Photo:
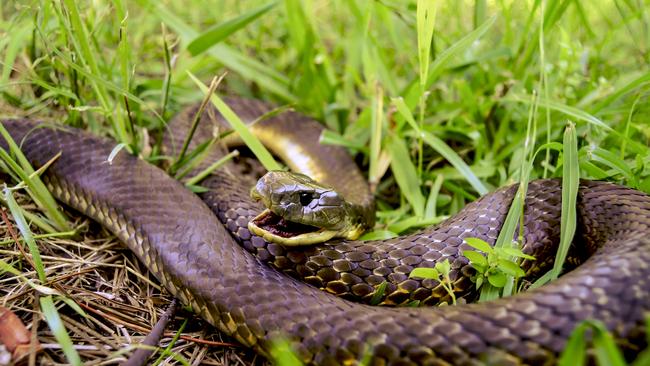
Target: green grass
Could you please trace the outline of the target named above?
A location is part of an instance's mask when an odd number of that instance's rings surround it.
[[[570,0],[432,2],[417,0],[345,0],[225,1],[197,0],[189,6],[182,0],[93,1],[13,0],[0,2],[0,104],[3,115],[33,115],[80,127],[115,138],[117,145],[154,162],[161,160],[157,145],[167,122],[183,105],[205,98],[193,77],[205,83],[228,71],[216,92],[259,98],[290,106],[319,120],[330,129],[323,140],[346,146],[357,156],[378,198],[378,229],[365,237],[388,237],[444,219],[481,194],[507,184],[539,178],[566,175],[567,161],[572,162],[571,185],[580,177],[612,180],[650,193],[650,67],[650,13],[643,1],[594,1],[587,4]],[[19,156],[12,160],[3,155],[3,163],[24,181],[41,209],[36,212],[20,207],[31,226],[51,235],[70,231],[70,225],[43,190]],[[562,145],[567,120],[573,124],[574,143],[570,155]],[[515,210],[509,221],[513,231],[520,217]],[[564,236],[571,238],[570,221],[563,224]]]

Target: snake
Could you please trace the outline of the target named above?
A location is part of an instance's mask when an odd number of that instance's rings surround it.
[[[25,119],[3,119],[3,125],[35,168],[51,163],[41,177],[56,199],[103,225],[130,248],[167,290],[215,327],[266,357],[279,339],[287,340],[303,363],[324,365],[355,364],[363,359],[372,364],[417,365],[554,364],[575,327],[584,320],[600,319],[631,359],[647,345],[645,321],[650,309],[650,195],[612,183],[581,180],[576,205],[578,229],[569,256],[581,259],[559,279],[539,288],[489,302],[436,307],[392,307],[353,302],[350,298],[368,298],[380,283],[387,283],[384,301],[388,305],[444,298],[438,282],[409,278],[408,273],[417,266],[430,266],[449,258],[454,285],[461,290],[471,287],[472,267],[460,253],[470,248],[463,238],[476,237],[494,244],[516,191],[516,186],[503,187],[476,200],[440,225],[388,240],[366,242],[336,239],[311,247],[288,248],[251,234],[247,223],[259,214],[260,204],[251,200],[245,181],[226,169],[207,179],[217,187],[203,194],[207,203],[157,167],[123,151],[113,156],[116,142],[77,129]],[[343,194],[361,201],[367,199],[367,186],[343,148],[303,143],[304,133],[293,123],[307,118],[295,112],[284,118],[291,127],[256,118],[268,110],[268,105],[234,98],[229,105],[244,119],[253,119],[262,132],[269,124],[271,144],[293,148],[286,158],[308,150],[319,152],[329,171],[312,161],[296,160],[292,165],[314,170],[314,178],[347,191]],[[544,259],[555,251],[559,234],[562,184],[558,179],[533,180],[528,184],[522,228],[523,250],[538,259],[521,265],[532,275],[546,269],[552,261]]]

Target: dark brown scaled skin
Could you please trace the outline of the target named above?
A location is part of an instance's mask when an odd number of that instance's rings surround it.
[[[474,301],[477,294],[470,278],[475,272],[461,252],[472,248],[462,244],[465,237],[478,237],[493,245],[516,188],[503,189],[480,201],[469,205],[463,212],[432,230],[384,241],[363,242],[357,241],[331,241],[322,245],[291,248],[269,242],[251,233],[246,225],[265,208],[249,198],[250,187],[255,185],[249,174],[241,174],[239,165],[232,164],[200,183],[211,190],[200,196],[246,249],[283,272],[343,298],[366,303],[376,301],[383,305],[405,305],[415,301],[425,305],[436,305],[442,302],[451,302],[451,297],[439,282],[430,279],[408,278],[414,267],[432,267],[439,261],[449,260],[452,264],[450,276],[456,297],[468,302]],[[358,204],[366,206],[367,216],[374,215],[373,198],[356,165],[343,147],[321,145],[319,141],[324,126],[300,113],[288,111],[256,123],[256,119],[273,109],[269,104],[256,100],[230,97],[226,99],[229,105],[262,141],[270,142],[279,134],[288,147],[277,144],[270,145],[273,152],[288,159],[301,160],[302,164],[288,164],[296,171],[310,175],[318,167],[318,179],[333,187],[345,197],[354,196]],[[556,184],[528,200],[524,235],[527,245],[522,249],[540,260],[524,262],[528,280],[532,280],[550,268],[559,241],[560,225],[560,187]],[[168,154],[174,155],[188,131],[198,109],[196,104],[185,109],[170,122],[163,145]],[[230,127],[214,107],[208,107],[204,112],[191,144],[195,146],[208,139],[215,130],[224,131]],[[593,248],[586,252],[581,247],[569,253],[571,263],[580,263],[593,252]],[[285,151],[304,144],[303,156],[295,157]],[[220,151],[203,164],[206,166],[221,155]],[[377,297],[379,285],[385,282],[386,286]],[[303,166],[307,166],[307,170],[299,170]],[[471,231],[464,228],[473,227]]]
[[[490,303],[428,308],[400,308],[374,307],[355,303],[330,295],[270,268],[238,245],[205,204],[162,171],[121,151],[110,165],[106,160],[115,143],[72,129],[68,132],[42,128],[33,131],[22,141],[23,151],[37,168],[61,150],[61,156],[46,172],[44,179],[57,198],[101,223],[122,240],[172,293],[221,330],[263,354],[268,354],[271,340],[279,336],[289,339],[305,362],[328,365],[351,363],[370,353],[372,364],[528,364],[552,364],[575,326],[584,319],[600,319],[632,355],[644,346],[643,319],[650,309],[650,196],[613,184],[585,181],[581,183],[578,208],[579,226],[578,243],[596,251],[585,263],[556,281],[539,289]],[[457,237],[464,233],[488,239],[496,237],[502,216],[507,210],[513,190],[506,188],[489,195],[466,210],[440,233],[430,229],[416,235],[392,241],[394,248],[388,258],[398,260],[428,253],[410,253],[421,245],[451,245],[448,249],[442,248],[437,259],[450,258],[460,273],[464,265],[457,255],[464,246]],[[525,236],[530,240],[544,237],[557,226],[559,187],[558,181],[534,181],[529,188]],[[19,142],[36,123],[23,120],[4,120],[3,124]],[[354,248],[363,253],[365,244],[339,243]]]
[[[474,285],[470,278],[475,272],[461,252],[472,249],[462,239],[469,237],[479,238],[493,245],[516,190],[514,186],[499,190],[467,206],[459,214],[435,227],[406,236],[380,241],[331,241],[320,245],[287,248],[251,234],[246,225],[264,208],[249,199],[245,182],[226,172],[218,172],[201,184],[211,190],[200,195],[226,227],[247,250],[280,270],[326,291],[351,300],[369,303],[381,283],[387,282],[383,296],[378,298],[383,305],[404,305],[416,300],[425,305],[436,305],[443,301],[451,302],[450,296],[437,280],[409,278],[410,272],[417,267],[433,267],[439,261],[449,260],[452,268],[450,275],[456,296],[474,300]],[[528,261],[522,264],[528,271],[528,278],[532,279],[552,266],[552,260],[559,239],[560,207],[560,186],[558,181],[536,181],[531,184],[532,196],[528,199],[524,225],[525,251],[537,258],[551,258],[545,261]],[[577,260],[579,250],[573,250],[570,257]]]

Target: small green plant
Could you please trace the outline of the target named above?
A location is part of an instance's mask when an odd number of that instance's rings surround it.
[[[424,267],[416,268],[410,273],[409,277],[413,278],[414,277],[420,278],[431,279],[438,281],[440,283],[450,296],[452,300],[452,304],[456,306],[456,299],[455,294],[453,290],[453,285],[450,276],[451,265],[448,259],[446,259],[443,261],[435,264],[434,268],[426,268]]]
[[[475,238],[465,238],[466,243],[476,250],[464,250],[462,255],[469,259],[471,266],[476,269],[477,273],[472,277],[472,281],[476,283],[476,288],[479,289],[486,281],[493,286],[497,288],[503,288],[506,284],[509,276],[516,280],[526,274],[515,260],[519,258],[534,260],[534,257],[523,253],[520,249],[516,247],[516,243],[509,247],[493,247],[481,239]]]

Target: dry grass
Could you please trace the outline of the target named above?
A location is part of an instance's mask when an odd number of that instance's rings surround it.
[[[115,238],[95,223],[75,213],[71,213],[79,230],[78,238],[46,238],[37,240],[50,282],[48,286],[60,291],[80,306],[87,316],[83,317],[61,301],[58,310],[78,352],[86,365],[115,364],[124,361],[130,352],[130,346],[137,344],[147,335],[171,300],[170,296],[158,283],[132,253]],[[187,319],[186,325],[180,337],[170,349],[192,365],[240,365],[263,364],[264,360],[227,337],[221,335],[216,329],[186,310],[178,310],[174,321],[169,324],[160,345],[163,349],[169,345],[178,330]],[[59,364],[67,362],[57,342],[43,319],[38,307],[37,292],[15,277],[4,276],[0,281],[1,305],[10,308],[32,332],[43,348],[29,364]],[[0,256],[17,268],[29,279],[36,279],[36,272],[30,268],[23,255],[28,250],[13,240],[10,230],[17,232],[11,217],[8,222],[0,221],[0,234],[2,241]],[[22,194],[18,200],[25,209],[34,207]],[[163,364],[180,362],[168,357],[163,359]]]

